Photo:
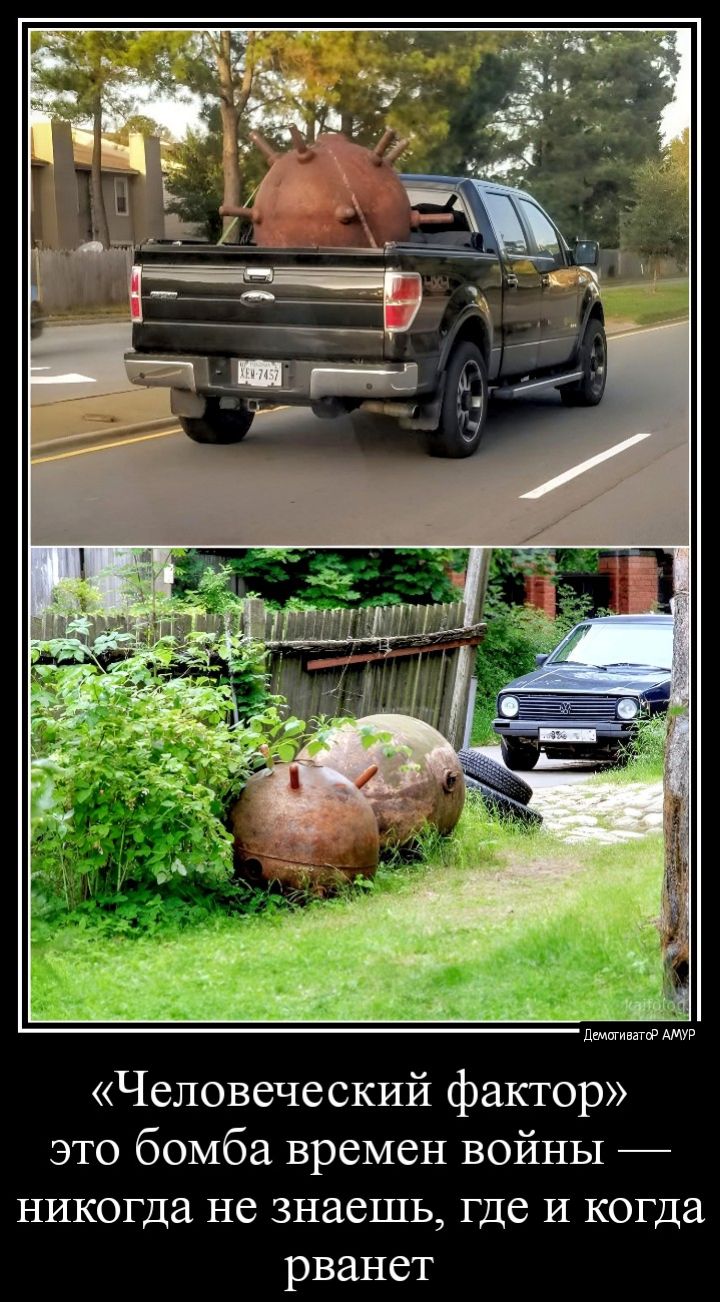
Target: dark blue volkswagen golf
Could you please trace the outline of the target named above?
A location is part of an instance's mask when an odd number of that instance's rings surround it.
[[[549,655],[537,655],[537,670],[511,681],[499,694],[494,729],[500,736],[503,758],[508,769],[532,770],[542,751],[557,759],[617,760],[630,741],[638,721],[668,710],[672,656],[673,618],[668,615],[629,615],[587,619],[576,626]]]

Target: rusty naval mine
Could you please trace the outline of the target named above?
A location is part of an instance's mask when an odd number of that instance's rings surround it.
[[[460,762],[453,748],[439,732],[427,723],[409,716],[390,714],[379,714],[359,719],[357,725],[368,725],[392,735],[391,755],[385,754],[385,745],[378,742],[368,748],[364,747],[358,730],[352,724],[339,728],[328,749],[315,756],[314,763],[321,767],[326,765],[346,775],[355,772],[369,759],[377,765],[378,772],[365,794],[377,819],[382,849],[409,845],[424,827],[433,827],[442,834],[450,833],[457,823],[465,802],[465,782]]]
[[[293,149],[280,154],[257,132],[251,133],[252,140],[264,155],[270,170],[259,186],[252,207],[221,206],[220,215],[241,217],[253,222],[255,243],[266,247],[380,247],[389,242],[408,240],[412,228],[430,224],[449,224],[454,220],[451,214],[421,214],[411,208],[407,194],[392,166],[409,141],[395,139],[395,132],[388,128],[372,151],[351,141],[341,133],[324,133],[309,145],[295,126],[290,128]]]
[[[255,885],[276,882],[287,888],[324,896],[360,877],[373,878],[379,857],[379,832],[374,812],[361,790],[375,775],[378,769],[363,755],[353,780],[329,767],[297,762],[289,764],[279,763],[252,776],[231,811],[230,822],[234,840],[235,875]]]

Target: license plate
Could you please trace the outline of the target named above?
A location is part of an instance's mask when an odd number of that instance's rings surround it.
[[[568,742],[596,743],[596,730],[580,728],[539,728],[539,740],[546,742],[557,742],[561,743]]]
[[[245,385],[259,387],[282,387],[282,361],[246,360],[237,360],[237,385]]]

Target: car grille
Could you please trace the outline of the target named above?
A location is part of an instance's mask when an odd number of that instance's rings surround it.
[[[562,721],[568,719],[617,720],[617,697],[593,695],[564,695],[560,693],[517,693],[519,708],[518,718],[522,719]],[[561,712],[559,707],[561,703],[570,708]]]

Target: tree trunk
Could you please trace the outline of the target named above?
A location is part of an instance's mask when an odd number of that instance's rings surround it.
[[[102,107],[98,96],[95,103],[93,117],[93,147],[91,169],[91,213],[93,238],[101,242],[104,248],[110,248],[110,236],[102,186],[102,169],[101,160],[102,138]]]
[[[664,993],[684,1012],[689,1007],[689,787],[690,765],[689,686],[689,548],[677,548],[674,560],[675,618],[671,693],[665,755],[664,786],[664,827],[665,861],[661,919]]]
[[[235,100],[235,89],[232,64],[231,31],[223,30],[220,35],[216,56],[220,86],[220,109],[223,138],[222,154],[223,176],[223,204],[236,207],[241,205],[241,178],[239,162],[238,135],[238,127],[239,115]],[[232,217],[223,217],[223,231],[227,230],[236,220]]]
[[[352,138],[354,123],[354,115],[349,112],[341,112],[341,131],[348,139]]]

